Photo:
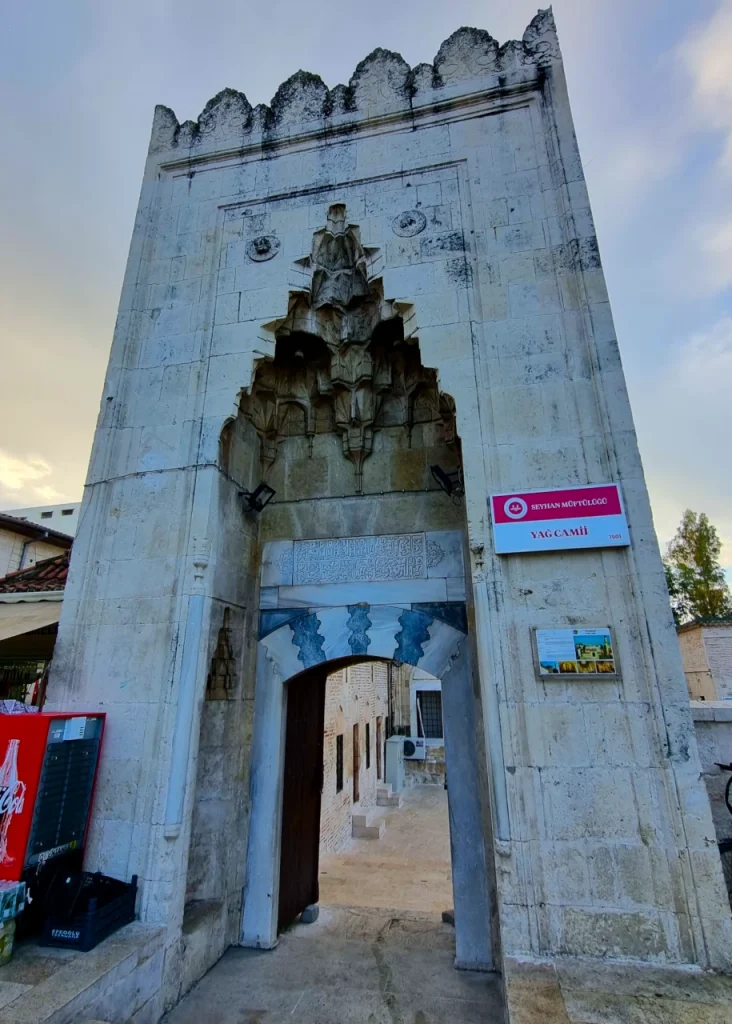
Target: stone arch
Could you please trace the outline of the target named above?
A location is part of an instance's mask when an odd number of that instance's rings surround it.
[[[375,657],[413,665],[438,678],[442,677],[466,636],[467,628],[464,622],[464,605],[454,605],[440,609],[405,608],[386,605],[370,605],[366,602],[348,606],[299,610],[282,609],[268,613],[273,617],[287,620],[259,639],[259,646],[282,683],[315,665],[356,656]]]
[[[491,904],[487,846],[479,788],[480,774],[475,703],[465,607],[463,603],[383,605],[362,602],[340,607],[279,608],[261,612],[258,650],[250,780],[251,811],[242,916],[241,945],[271,949],[277,942],[277,918],[285,729],[288,687],[317,667],[342,665],[344,660],[379,658],[412,664],[443,680],[443,715],[448,776],[452,781],[450,792],[450,823],[457,966],[475,970],[493,969]]]

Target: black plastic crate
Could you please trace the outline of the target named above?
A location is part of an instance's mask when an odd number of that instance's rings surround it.
[[[137,875],[133,875],[130,884],[99,873],[79,872],[58,877],[49,891],[46,904],[46,913],[40,939],[40,945],[77,949],[85,952],[91,950],[106,937],[124,925],[134,920],[137,889]]]

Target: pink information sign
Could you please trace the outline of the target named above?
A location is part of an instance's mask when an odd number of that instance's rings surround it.
[[[626,546],[630,543],[627,523],[618,486],[614,483],[563,489],[499,494],[490,497],[495,549],[498,554],[566,549]]]

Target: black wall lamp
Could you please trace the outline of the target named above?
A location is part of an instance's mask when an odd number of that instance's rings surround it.
[[[259,514],[275,495],[276,491],[265,483],[260,483],[253,492],[243,491],[239,491],[239,497],[244,499],[247,511]]]
[[[432,477],[446,494],[454,499],[462,497],[464,493],[464,486],[462,470],[447,471],[443,469],[438,465],[432,465],[430,469]]]

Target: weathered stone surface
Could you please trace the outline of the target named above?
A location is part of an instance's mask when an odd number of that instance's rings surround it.
[[[172,110],[161,105],[156,108],[151,152],[184,147],[203,151],[208,148],[234,145],[249,134],[276,134],[291,125],[313,128],[317,122],[326,119],[357,121],[411,107],[413,97],[419,102],[445,86],[461,86],[474,80],[530,67],[538,68],[562,60],[551,10],[538,12],[520,41],[512,41],[501,46],[483,29],[461,28],[442,44],[432,64],[420,64],[411,69],[400,54],[379,47],[359,63],[347,86],[337,85],[330,91],[319,76],[303,70],[298,71],[279,87],[269,106],[261,105],[253,110],[244,94],[232,89],[225,89],[208,103],[197,120],[179,124]]]
[[[434,63],[412,69],[392,51],[378,50],[360,64],[349,84],[329,91],[317,77],[298,72],[279,90],[271,107],[252,110],[242,94],[225,89],[193,124],[157,110],[49,687],[50,707],[108,712],[108,739],[88,848],[89,865],[140,879],[140,917],[166,926],[170,944],[165,970],[177,992],[185,900],[221,901],[221,917],[190,962],[189,980],[211,951],[240,938],[246,857],[256,847],[276,880],[277,766],[283,680],[351,651],[349,636],[376,657],[395,658],[448,678],[465,634],[434,608],[461,601],[477,661],[469,693],[483,733],[470,747],[479,812],[492,831],[488,862],[471,869],[492,887],[503,954],[555,957],[572,952],[721,967],[730,964],[732,933],[683,675],[550,11],[541,12],[520,41],[499,46],[486,32],[461,29],[442,46]],[[488,512],[489,494],[619,481],[632,535],[628,549],[496,557]],[[325,582],[323,570],[298,584],[287,546],[393,535],[426,535],[426,572],[396,566],[343,582]],[[538,680],[530,641],[534,629],[611,624],[621,672],[611,681]],[[435,484],[430,467],[462,472],[463,495],[457,504]],[[246,511],[244,499],[265,479],[276,495],[259,517]],[[253,793],[267,791],[266,836],[250,833]],[[204,699],[214,662],[230,700]],[[271,734],[257,736],[254,693],[273,723]],[[465,544],[446,547],[432,534],[457,533]],[[267,542],[285,542],[277,558],[262,551]]]

